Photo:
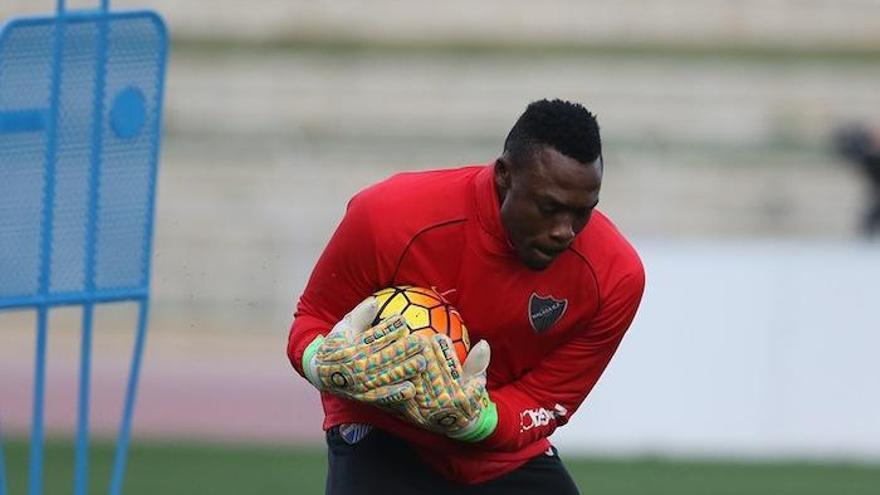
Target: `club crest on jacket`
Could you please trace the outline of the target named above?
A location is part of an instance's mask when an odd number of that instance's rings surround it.
[[[567,308],[567,299],[556,299],[551,296],[542,297],[533,292],[530,297],[529,302],[529,320],[532,327],[537,333],[543,333],[562,318]]]

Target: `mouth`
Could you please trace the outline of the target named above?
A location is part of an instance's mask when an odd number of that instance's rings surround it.
[[[564,249],[560,250],[556,250],[546,249],[536,246],[531,250],[536,254],[538,258],[546,262],[550,262],[556,258],[566,250]]]

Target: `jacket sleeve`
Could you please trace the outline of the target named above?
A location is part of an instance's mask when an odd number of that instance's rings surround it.
[[[565,424],[586,398],[607,366],[634,318],[643,293],[645,280],[643,268],[639,262],[637,268],[621,279],[604,299],[597,315],[584,331],[552,352],[537,366],[515,381],[489,392],[497,407],[498,421],[495,432],[480,444],[483,449],[500,451],[516,450],[552,434],[556,428]]]
[[[319,335],[326,335],[341,318],[365,298],[378,289],[382,275],[376,247],[376,233],[371,224],[368,205],[361,193],[352,199],[340,224],[318,260],[296,309],[288,340],[287,353],[291,363],[298,373],[303,375],[302,358],[306,347]]]

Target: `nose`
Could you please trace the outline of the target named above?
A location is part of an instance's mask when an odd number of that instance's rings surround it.
[[[549,234],[551,240],[563,246],[568,246],[575,236],[575,235],[571,221],[563,220],[554,225]]]

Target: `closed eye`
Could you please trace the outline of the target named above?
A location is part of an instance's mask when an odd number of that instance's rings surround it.
[[[593,205],[587,208],[569,208],[561,204],[555,203],[539,203],[538,208],[541,213],[546,216],[551,216],[563,211],[569,211],[578,218],[585,218],[589,216],[598,203],[597,200]]]
[[[539,203],[538,206],[540,213],[546,216],[550,216],[558,213],[561,209],[559,205],[542,203]]]

